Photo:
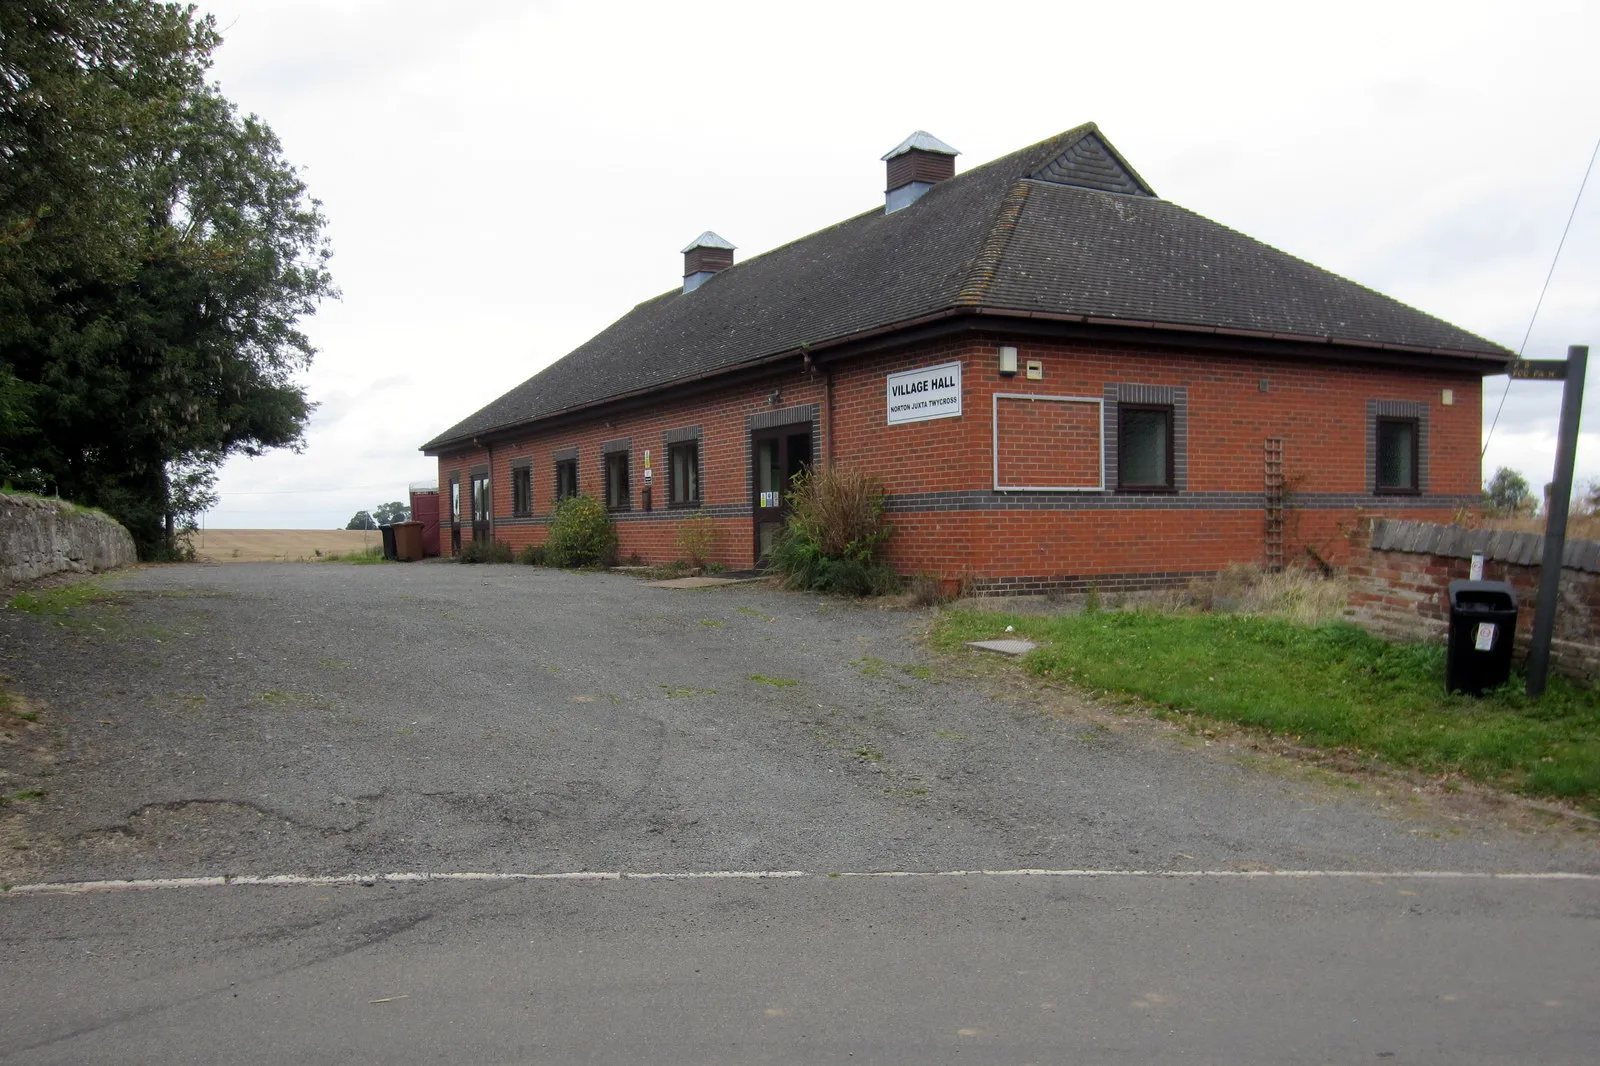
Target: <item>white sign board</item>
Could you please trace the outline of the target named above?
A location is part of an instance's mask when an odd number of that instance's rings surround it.
[[[887,424],[892,425],[959,416],[962,412],[961,363],[952,363],[887,375]]]
[[[1475,650],[1485,652],[1492,651],[1496,632],[1496,625],[1491,623],[1480,623],[1477,627],[1475,635]]]

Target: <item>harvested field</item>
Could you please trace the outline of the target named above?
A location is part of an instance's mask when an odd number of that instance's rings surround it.
[[[359,551],[372,545],[382,545],[379,531],[345,530],[283,530],[210,529],[195,534],[194,546],[200,560],[223,563],[232,562],[253,562],[314,561],[320,553],[324,555]]]

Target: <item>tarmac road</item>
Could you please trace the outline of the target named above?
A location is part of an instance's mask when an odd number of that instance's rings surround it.
[[[658,591],[631,579],[504,567],[248,565],[151,568],[106,580],[120,602],[53,622],[0,610],[0,665],[64,745],[20,827],[32,846],[7,857],[11,883],[254,875],[804,872],[782,879],[420,881],[49,894],[17,890],[0,899],[0,1061],[930,1062],[1593,1062],[1600,1038],[1600,880],[1416,876],[1424,871],[1600,874],[1594,835],[1558,828],[1538,832],[1432,799],[1410,804],[1337,779],[1178,744],[1170,734],[930,660],[913,639],[923,617],[743,586],[706,592]],[[853,876],[983,869],[1215,872],[1208,876]],[[1365,872],[1363,876],[1231,877],[1249,870]]]

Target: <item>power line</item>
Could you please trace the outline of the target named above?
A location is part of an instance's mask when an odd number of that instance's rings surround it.
[[[225,491],[219,494],[224,497],[233,496],[274,495],[296,495],[308,493],[322,493],[362,491],[379,488],[393,488],[392,483],[387,482],[374,484],[328,488],[285,490],[275,490]]]
[[[1596,143],[1567,220],[1524,336],[1517,352],[1517,359],[1522,357],[1548,289],[1587,183],[1592,172],[1596,158],[1600,153],[1600,138]],[[1510,367],[1508,363],[1508,379],[1489,431],[1485,436],[1483,447],[1480,453],[1480,463],[1484,456],[1504,407],[1512,381],[1509,375]]]

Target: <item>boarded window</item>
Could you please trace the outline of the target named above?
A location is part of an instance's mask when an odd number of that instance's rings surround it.
[[[994,397],[994,486],[997,491],[1093,491],[1103,488],[1102,439],[1102,401],[1097,398],[1030,396],[999,394]]]

